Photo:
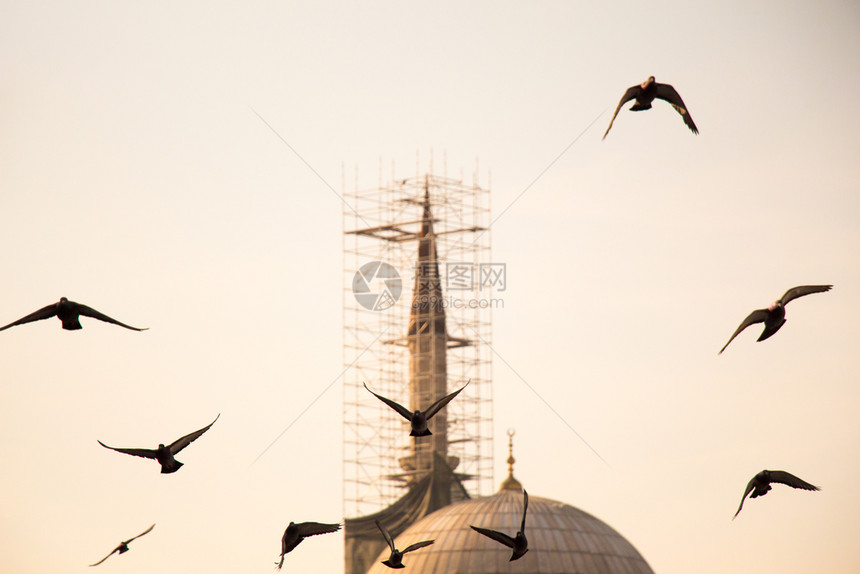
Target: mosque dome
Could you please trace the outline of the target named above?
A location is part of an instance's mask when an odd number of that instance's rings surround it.
[[[488,574],[511,573],[549,574],[653,574],[651,568],[630,542],[608,525],[590,514],[564,503],[530,494],[525,530],[529,551],[517,561],[510,562],[511,550],[471,529],[470,524],[515,535],[521,524],[524,498],[521,485],[513,476],[513,457],[509,456],[509,476],[502,482],[500,491],[494,495],[462,501],[442,508],[415,522],[395,538],[396,547],[400,550],[418,541],[435,540],[434,544],[403,555],[403,562],[410,571],[425,574]],[[386,546],[366,574],[388,574],[392,571],[380,562],[388,558],[389,550]]]
[[[586,512],[561,502],[530,495],[525,531],[529,542],[529,551],[517,561],[509,562],[511,550],[471,529],[472,524],[508,533],[513,536],[519,528],[522,516],[523,496],[521,491],[503,489],[494,495],[460,502],[443,508],[414,523],[395,539],[397,549],[402,549],[420,540],[435,540],[435,544],[404,555],[403,562],[411,571],[426,574],[492,574],[503,573],[562,574],[586,573],[593,574],[654,574],[646,561],[631,544],[610,526]],[[389,550],[385,548],[367,574],[390,574],[390,569],[379,562],[388,558]]]

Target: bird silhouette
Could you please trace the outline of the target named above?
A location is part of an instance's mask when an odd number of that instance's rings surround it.
[[[169,445],[159,444],[157,449],[129,448],[115,448],[98,441],[103,447],[119,452],[135,456],[157,460],[161,466],[161,474],[174,473],[184,464],[176,460],[174,456],[207,431],[220,417],[220,412],[214,421],[203,428],[193,432],[178,439]]]
[[[513,549],[512,555],[510,561],[516,560],[523,556],[528,550],[528,542],[525,533],[526,516],[528,505],[528,495],[525,489],[523,489],[524,503],[522,521],[520,529],[513,538],[506,534],[490,529],[478,527],[471,525],[472,529]]]
[[[602,139],[604,139],[610,130],[619,111],[624,104],[633,99],[637,101],[630,107],[630,111],[640,111],[650,109],[655,98],[667,101],[682,117],[685,124],[694,134],[698,134],[698,130],[689,113],[682,99],[672,85],[657,83],[654,76],[650,76],[646,81],[641,84],[632,86],[627,89],[619,102],[608,127]]]
[[[364,385],[367,390],[410,422],[411,426],[410,436],[428,436],[432,434],[428,427],[428,421],[442,409],[470,383],[470,378],[465,385],[456,391],[439,399],[424,411],[418,410],[411,412],[407,408],[392,400],[382,396],[370,390],[364,382]]]
[[[291,521],[287,527],[282,537],[282,548],[279,562],[276,567],[280,570],[283,564],[285,554],[289,553],[308,536],[330,533],[338,531],[341,527],[340,523],[329,524],[325,523],[311,522],[295,523]]]
[[[80,315],[90,317],[106,322],[121,326],[128,329],[138,331],[147,330],[147,328],[137,328],[123,323],[85,305],[68,300],[65,296],[56,303],[50,304],[20,319],[0,328],[0,331],[16,326],[57,316],[62,323],[62,328],[68,330],[78,330],[82,329],[79,319]]]
[[[435,540],[430,540],[417,542],[407,547],[401,551],[397,550],[394,542],[388,530],[377,520],[375,520],[376,525],[383,535],[390,548],[391,553],[388,559],[381,563],[395,569],[404,568],[402,560],[404,554],[433,544]]]
[[[750,325],[763,322],[765,326],[757,341],[762,341],[770,337],[779,330],[786,321],[785,316],[785,305],[794,299],[809,294],[830,291],[833,285],[810,285],[808,286],[798,286],[790,289],[778,300],[765,309],[757,309],[750,313],[744,320],[718,354],[721,354],[736,336]]]
[[[121,554],[127,552],[129,549],[128,544],[134,540],[150,532],[154,528],[155,524],[153,524],[147,529],[143,532],[127,540],[123,541],[113,550],[106,556],[99,561],[93,564],[88,565],[91,566],[96,566],[104,562],[108,558],[115,553],[118,552]]]
[[[769,484],[774,483],[784,484],[794,488],[813,491],[818,491],[821,489],[785,471],[775,470],[762,470],[751,479],[748,483],[738,509],[733,517],[733,519],[738,515],[742,508],[745,499],[752,492],[750,498],[754,498],[765,495],[772,488]]]

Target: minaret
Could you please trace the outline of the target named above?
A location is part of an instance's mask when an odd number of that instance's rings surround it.
[[[404,180],[400,185],[405,196],[400,200],[421,208],[421,216],[406,222],[394,222],[347,232],[358,236],[371,237],[394,244],[413,245],[417,241],[418,251],[414,269],[414,290],[407,324],[390,329],[395,338],[384,343],[406,346],[409,358],[408,380],[390,380],[391,385],[407,385],[408,397],[402,403],[412,411],[425,408],[449,393],[447,374],[447,354],[449,350],[472,345],[472,341],[448,334],[446,327],[446,310],[437,249],[437,237],[431,205],[430,188],[441,190],[443,202],[455,192],[464,196],[484,191],[476,187],[466,188],[455,182],[428,175],[422,179]],[[433,512],[450,504],[471,497],[462,482],[474,475],[455,472],[461,462],[458,457],[449,455],[448,416],[451,406],[447,405],[428,422],[431,436],[411,437],[407,425],[402,426],[395,455],[401,471],[378,477],[405,486],[403,495],[386,507],[371,514],[344,519],[345,551],[345,574],[365,574],[377,557],[389,547],[376,526],[377,519],[395,538],[415,522]],[[482,226],[455,228],[450,226],[437,231],[444,234],[486,231]],[[467,383],[463,380],[451,382],[452,389]],[[360,395],[367,399],[367,393],[361,388]],[[389,418],[393,414],[385,410],[384,415]],[[462,442],[460,430],[454,431]]]
[[[409,351],[409,410],[424,409],[438,399],[447,394],[447,366],[446,355],[448,344],[442,286],[438,260],[429,192],[429,180],[425,179],[422,220],[418,238],[418,253],[415,269],[414,288],[407,334],[407,344]],[[399,460],[401,467],[409,474],[408,483],[416,483],[432,472],[437,461],[445,461],[451,470],[457,465],[457,458],[448,456],[447,408],[442,410],[428,422],[432,436],[414,438],[408,455]],[[451,503],[447,500],[441,504]]]

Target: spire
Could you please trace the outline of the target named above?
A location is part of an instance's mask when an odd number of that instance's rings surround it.
[[[424,198],[422,204],[422,219],[419,234],[418,256],[415,268],[415,280],[408,332],[409,336],[424,334],[437,335],[441,336],[445,334],[445,316],[443,304],[443,297],[431,208],[429,190],[429,181],[425,181]]]
[[[508,475],[504,481],[500,484],[500,490],[523,490],[522,484],[513,476],[513,466],[516,461],[513,455],[513,437],[515,433],[515,430],[511,428],[507,432],[508,437],[509,455],[507,459],[508,467]]]
[[[444,303],[431,207],[430,179],[427,175],[424,186],[421,227],[417,235],[418,243],[418,254],[414,272],[414,288],[406,340],[410,357],[409,406],[410,411],[424,409],[447,393],[447,360],[448,338],[446,328]],[[401,468],[411,476],[406,481],[413,484],[432,472],[440,460],[451,469],[456,468],[459,462],[456,458],[448,455],[447,410],[443,409],[429,421],[430,436],[414,438],[411,442],[408,454],[399,459]],[[442,505],[448,504],[451,500],[444,500]]]

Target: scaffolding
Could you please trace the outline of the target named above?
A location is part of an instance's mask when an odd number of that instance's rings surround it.
[[[448,459],[457,462],[454,471],[472,498],[493,492],[492,363],[492,311],[499,303],[494,292],[504,290],[502,270],[490,260],[490,192],[476,183],[429,174],[398,180],[370,189],[344,192],[343,227],[343,358],[345,370],[343,381],[343,432],[344,516],[364,516],[387,507],[404,494],[410,478],[399,461],[409,456],[412,440],[404,430],[404,420],[363,388],[364,382],[377,393],[409,406],[410,352],[406,341],[425,193],[428,192],[443,292],[447,332],[447,389],[454,390],[470,380],[469,387],[447,406]]]

